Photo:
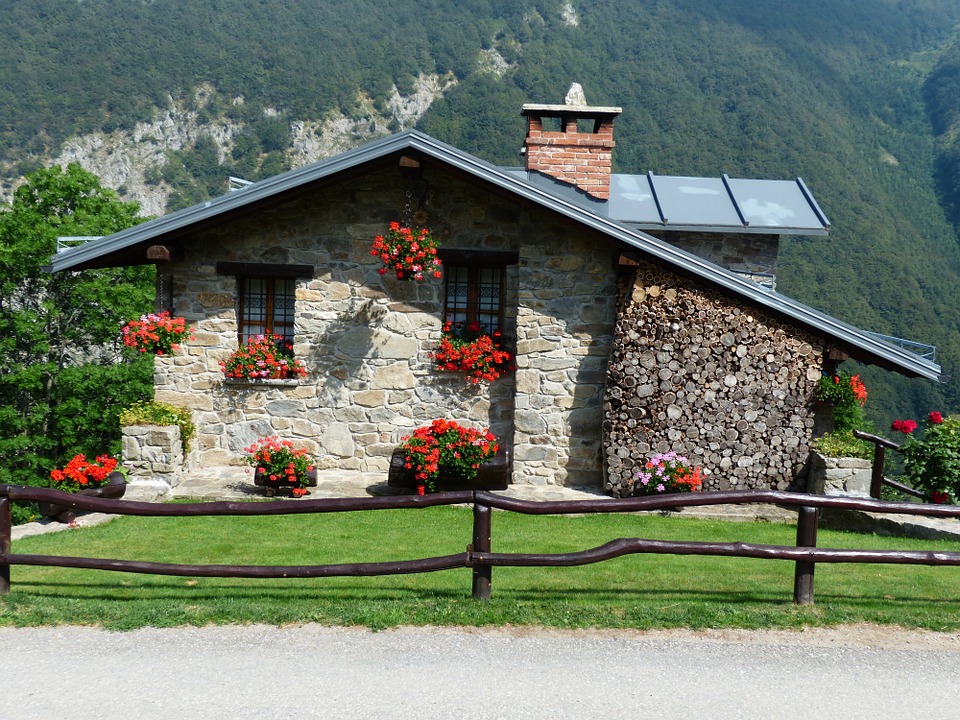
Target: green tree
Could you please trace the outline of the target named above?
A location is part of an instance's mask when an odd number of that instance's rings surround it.
[[[119,430],[116,415],[123,406],[148,395],[152,360],[121,361],[116,350],[120,322],[152,308],[153,270],[150,266],[52,274],[43,269],[56,250],[58,236],[102,236],[139,223],[138,204],[121,202],[115,192],[101,187],[96,177],[73,163],[66,170],[56,167],[38,170],[16,191],[11,206],[0,208],[0,482],[45,485],[48,471],[74,452],[93,454],[119,451]]]

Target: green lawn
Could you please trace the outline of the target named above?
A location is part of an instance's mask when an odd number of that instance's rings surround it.
[[[480,625],[538,625],[567,628],[788,627],[862,622],[885,623],[944,631],[960,629],[960,568],[882,565],[820,564],[816,573],[816,606],[803,608],[792,605],[794,563],[785,561],[653,555],[637,555],[575,568],[493,568],[493,599],[479,602],[471,598],[471,572],[467,569],[406,576],[267,580],[170,577],[111,572],[18,566],[11,567],[12,592],[0,599],[0,624],[18,626],[67,623],[99,625],[110,628],[238,623],[283,624],[309,622],[382,628],[401,624]],[[443,507],[417,510],[263,517],[153,518],[124,517],[101,526],[28,538],[13,543],[13,552],[148,560],[157,562],[288,565],[397,560],[462,552],[471,537],[472,514],[467,508]],[[539,517],[495,511],[493,518],[494,552],[560,552],[590,548],[619,537],[726,541],[794,545],[796,527],[776,524],[705,521],[646,515],[597,515],[581,517]],[[824,548],[931,549],[960,552],[960,542],[910,540],[821,531],[817,545]]]

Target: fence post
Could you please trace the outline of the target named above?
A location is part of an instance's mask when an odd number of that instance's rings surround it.
[[[12,512],[10,499],[4,494],[0,499],[0,594],[6,594],[10,592],[10,566],[6,556],[11,552],[12,542]]]
[[[491,508],[487,505],[479,503],[475,494],[473,503],[474,507],[473,540],[472,548],[474,553],[487,553],[491,551]],[[472,598],[485,600],[491,597],[492,566],[484,564],[474,564],[472,570]]]
[[[811,561],[796,561],[795,569],[794,603],[800,605],[814,605],[814,581],[815,563]],[[818,512],[817,508],[804,506],[799,509],[796,546],[815,548],[817,543],[817,532]]]
[[[879,443],[875,445],[875,454],[872,469],[871,485],[870,496],[876,499],[881,499],[885,459],[885,447]]]

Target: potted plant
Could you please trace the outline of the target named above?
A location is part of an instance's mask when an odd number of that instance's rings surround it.
[[[306,369],[301,361],[294,357],[292,344],[279,335],[274,334],[269,336],[259,335],[252,338],[243,346],[234,351],[226,361],[220,364],[227,379],[241,380],[290,379],[306,376]]]
[[[437,419],[429,425],[418,428],[411,435],[404,438],[392,457],[388,484],[395,487],[415,488],[419,494],[444,489],[474,488],[501,489],[506,487],[509,470],[509,455],[489,430],[479,430],[463,426],[453,421]]]
[[[654,455],[635,476],[633,480],[632,495],[652,495],[699,491],[702,487],[702,473],[701,468],[693,466],[687,457],[680,455],[674,451]]]
[[[467,379],[472,383],[491,382],[499,378],[503,374],[514,370],[513,356],[502,347],[502,338],[499,331],[495,331],[491,334],[486,333],[479,322],[453,324],[448,321],[443,325],[439,348],[430,355],[436,361],[438,370],[464,373]]]
[[[168,311],[164,311],[158,314],[151,313],[143,315],[137,320],[132,320],[126,323],[121,329],[121,337],[125,347],[133,349],[140,353],[149,353],[157,355],[169,354],[180,346],[179,344],[192,337],[183,317],[172,317]]]
[[[277,436],[271,436],[258,440],[244,450],[247,454],[243,461],[255,468],[254,485],[265,487],[265,492],[269,497],[288,490],[293,497],[300,497],[307,494],[307,486],[316,486],[316,470],[306,450],[301,448],[296,448],[290,440],[282,440]]]
[[[856,429],[862,427],[865,422],[863,408],[867,400],[867,390],[858,373],[852,376],[846,373],[823,374],[817,385],[814,395],[816,402],[833,407],[834,431],[844,431]]]
[[[89,462],[84,454],[77,454],[62,469],[58,468],[51,471],[50,476],[52,488],[63,492],[83,494],[89,496],[115,499],[123,496],[126,489],[126,480],[122,472],[118,470],[119,463],[116,459],[107,455],[99,455]],[[76,518],[75,511],[54,503],[39,503],[41,515],[67,523],[73,522]]]
[[[410,228],[397,222],[391,222],[387,234],[375,236],[370,254],[379,258],[383,265],[378,271],[382,276],[392,271],[399,280],[423,281],[426,276],[441,277],[441,261],[437,256],[437,244],[427,228],[421,227]]]

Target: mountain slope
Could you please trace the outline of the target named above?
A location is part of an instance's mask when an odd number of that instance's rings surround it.
[[[413,123],[428,133],[496,163],[516,164],[523,135],[522,102],[559,102],[572,80],[582,83],[591,103],[623,106],[613,163],[621,172],[785,178],[803,176],[834,225],[828,238],[790,238],[782,244],[779,290],[861,327],[938,346],[938,359],[954,378],[960,370],[960,334],[954,305],[960,294],[960,254],[954,225],[960,218],[960,151],[955,141],[960,107],[960,51],[956,44],[960,5],[953,0],[538,0],[520,3],[506,0],[334,1],[318,4],[232,0],[84,0],[40,0],[0,7],[0,163],[11,184],[22,171],[53,159],[70,136],[98,137],[104,158],[124,151],[117,144],[155,144],[135,161],[146,184],[175,207],[224,191],[228,173],[255,179]],[[960,385],[907,382],[870,368],[871,413],[878,422],[931,409],[960,410]]]

